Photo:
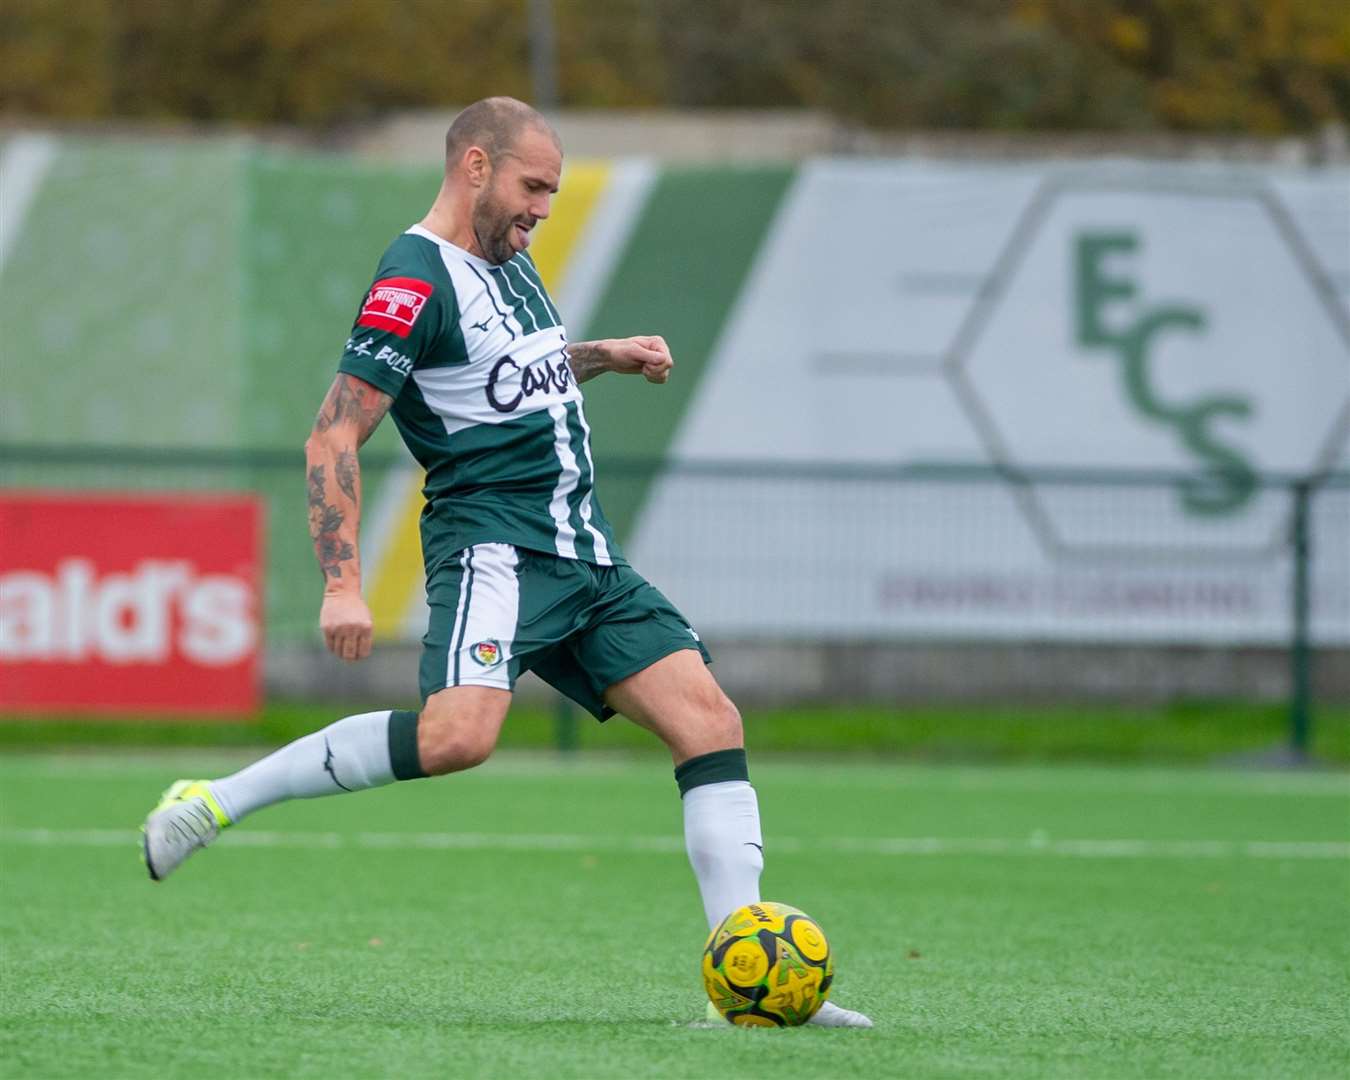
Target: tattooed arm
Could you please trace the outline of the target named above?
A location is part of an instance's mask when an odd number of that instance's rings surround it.
[[[569,344],[566,348],[569,365],[578,384],[607,371],[613,371],[624,374],[641,373],[649,382],[662,383],[667,381],[673,362],[669,349],[664,339],[658,336],[640,336],[624,339],[613,339]]]
[[[361,596],[358,539],[362,483],[356,454],[392,405],[392,397],[351,374],[338,373],[320,409],[306,445],[309,528],[326,587],[319,621],[328,648],[344,660],[357,660],[369,655],[371,643],[371,616]]]

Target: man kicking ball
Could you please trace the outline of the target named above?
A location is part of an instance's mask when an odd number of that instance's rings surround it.
[[[559,138],[539,113],[513,98],[489,98],[464,109],[447,132],[445,178],[429,213],[392,243],[380,262],[306,446],[309,524],[325,584],[319,622],[328,648],[346,662],[370,655],[373,620],[362,597],[358,537],[362,487],[357,452],[388,411],[427,477],[421,527],[430,615],[420,667],[421,712],[383,709],[342,718],[228,777],[175,782],[144,824],[144,856],[151,879],[162,881],[193,853],[254,812],[282,800],[326,796],[468,769],[485,761],[495,746],[520,672],[531,670],[603,721],[617,712],[655,733],[670,749],[682,798],[686,845],[710,928],[739,906],[758,901],[763,854],[756,794],[749,781],[740,715],[708,671],[709,653],[679,611],[628,564],[594,494],[594,470],[579,384],[608,370],[666,383],[673,361],[665,342],[655,335],[572,344],[527,251],[533,226],[546,217],[562,176]],[[811,1021],[825,1026],[871,1027],[868,1017],[826,1002]]]

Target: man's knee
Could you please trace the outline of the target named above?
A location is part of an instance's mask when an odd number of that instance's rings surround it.
[[[738,709],[731,699],[719,690],[719,699],[713,707],[711,725],[713,735],[724,740],[723,745],[727,747],[738,747],[744,744],[742,717]]]
[[[418,717],[418,750],[422,771],[432,776],[470,769],[486,761],[495,747],[510,696],[507,692],[470,687],[444,691],[430,697]]]
[[[432,777],[473,768],[487,760],[495,746],[495,739],[489,739],[480,732],[456,730],[454,726],[421,720],[419,724],[418,740],[419,756],[423,771]]]
[[[675,652],[609,688],[605,700],[608,705],[661,738],[670,750],[677,764],[690,758],[715,751],[743,747],[743,733],[740,713],[709,672],[698,652],[688,649]]]
[[[697,710],[694,721],[681,734],[680,741],[684,744],[683,749],[692,756],[724,749],[737,748],[744,746],[742,718],[735,704],[718,688],[714,688],[714,692],[708,695]]]

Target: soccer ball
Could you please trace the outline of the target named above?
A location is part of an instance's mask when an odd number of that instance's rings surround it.
[[[784,904],[765,901],[741,907],[726,917],[710,934],[701,960],[705,988],[715,1008],[731,1023],[743,1026],[783,1027],[805,1024],[827,998],[833,979],[833,961],[827,940],[817,923],[800,910]]]

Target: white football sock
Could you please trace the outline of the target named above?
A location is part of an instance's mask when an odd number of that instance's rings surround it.
[[[686,849],[697,880],[710,929],[739,907],[760,901],[759,880],[763,867],[763,846],[756,793],[748,781],[734,780],[707,784],[691,788],[682,796]]]
[[[287,799],[316,797],[360,790],[388,784],[395,779],[389,747],[390,709],[346,717],[321,730],[294,741],[257,762],[223,779],[210,781],[209,788],[232,823],[264,807]]]

